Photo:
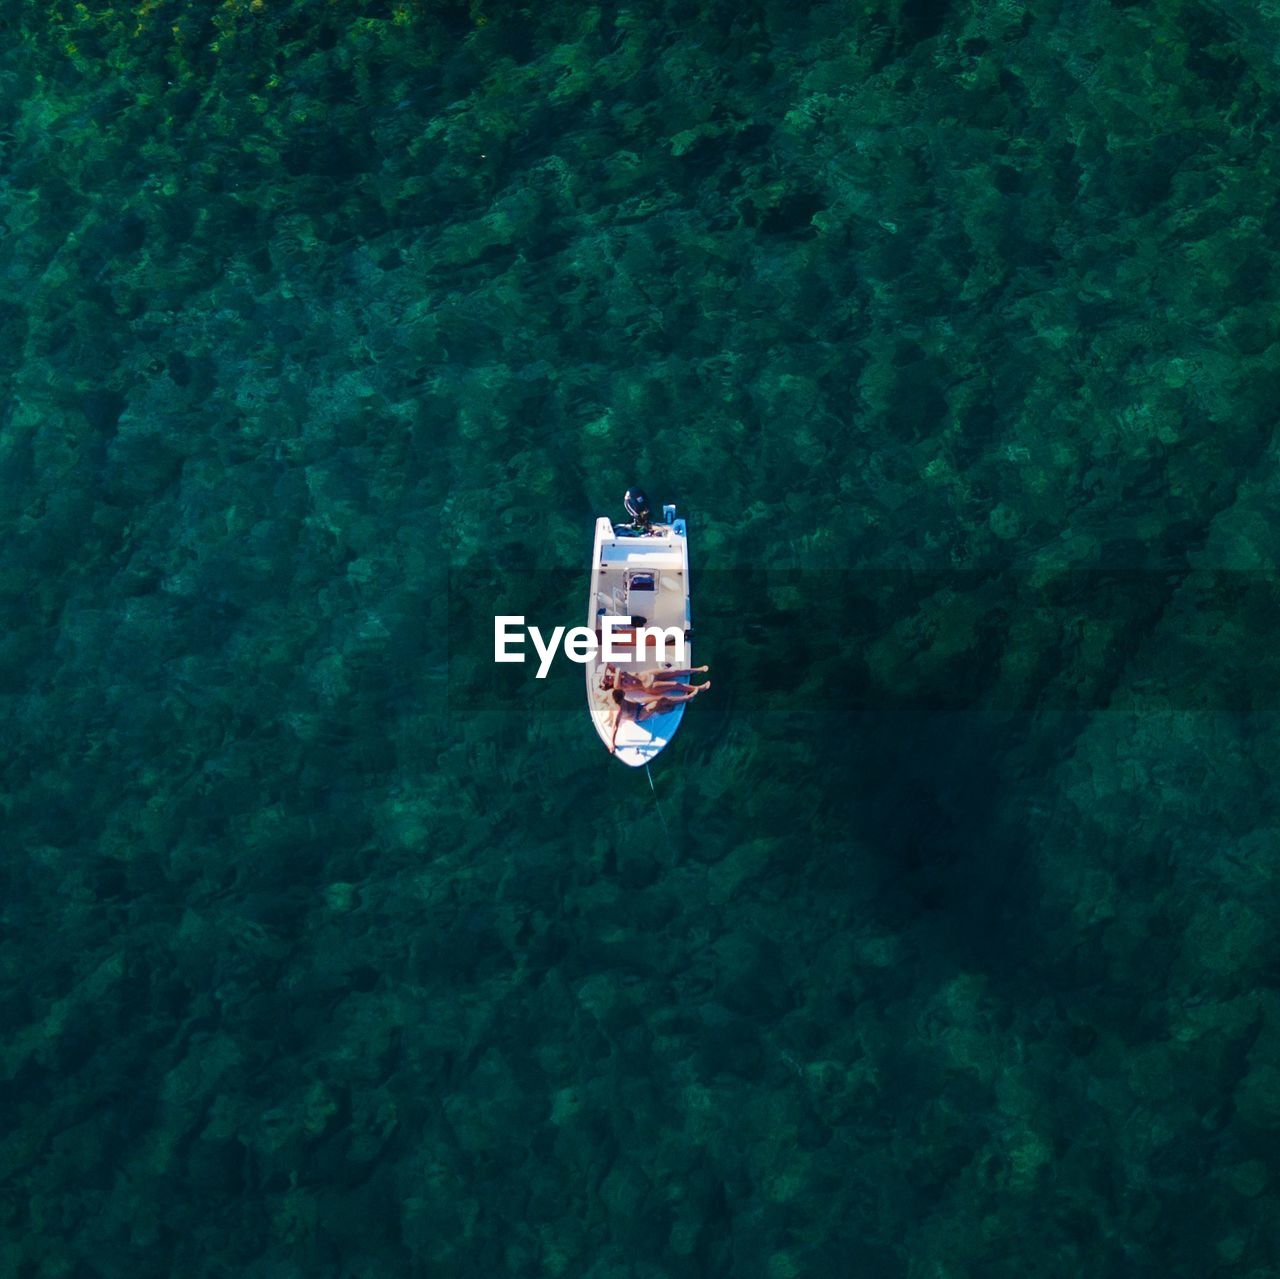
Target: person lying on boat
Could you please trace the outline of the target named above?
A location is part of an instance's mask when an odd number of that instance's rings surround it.
[[[603,692],[614,688],[627,689],[647,689],[657,691],[686,691],[692,686],[679,682],[679,677],[708,671],[709,667],[705,665],[693,668],[647,670],[632,672],[607,664],[599,685]]]
[[[614,705],[612,734],[609,751],[615,754],[617,734],[622,721],[632,719],[639,724],[654,716],[664,714],[693,699],[697,694],[710,688],[710,681],[698,686],[679,684],[662,687],[662,692],[654,688],[636,687],[611,689],[609,696]]]
[[[616,741],[619,729],[623,722],[630,721],[641,723],[657,715],[663,714],[674,708],[677,702],[659,695],[645,694],[653,699],[649,702],[638,701],[622,690],[613,690],[609,696],[613,704],[611,741],[608,748],[611,753],[617,753]],[[629,690],[633,695],[640,690]],[[696,688],[693,692],[702,691]],[[678,700],[686,701],[687,697]]]

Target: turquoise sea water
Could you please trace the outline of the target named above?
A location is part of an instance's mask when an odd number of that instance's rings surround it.
[[[0,601],[0,965],[0,1274],[27,1279],[564,1276],[568,1279],[1027,1279],[1274,1275],[1280,1104],[1277,908],[1277,270],[1280,17],[1268,5],[881,1],[598,5],[54,3],[0,9]],[[581,622],[593,521],[637,481],[690,519],[696,654],[714,680],[647,781],[606,757],[581,706],[581,671],[493,667],[492,615],[505,600],[549,625]]]

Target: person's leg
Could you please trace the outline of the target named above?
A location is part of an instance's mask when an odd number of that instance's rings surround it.
[[[637,721],[642,721],[653,716],[667,713],[679,706],[693,699],[696,694],[709,685],[705,685],[692,688],[685,686],[678,686],[683,690],[680,694],[666,693],[649,701],[637,714]]]
[[[678,685],[662,694],[664,700],[676,702],[685,702],[690,700],[698,694],[710,687],[710,681],[700,686],[684,685]]]
[[[688,676],[693,674],[705,672],[710,668],[704,665],[699,667],[691,668],[650,670],[642,673],[641,678],[646,685],[651,687],[664,682],[675,680],[682,676]]]

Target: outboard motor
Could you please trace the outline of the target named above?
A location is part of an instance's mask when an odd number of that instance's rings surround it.
[[[624,496],[624,505],[628,513],[632,518],[632,527],[639,531],[647,530],[650,525],[650,515],[648,501],[643,491],[638,488],[632,487],[627,490]]]

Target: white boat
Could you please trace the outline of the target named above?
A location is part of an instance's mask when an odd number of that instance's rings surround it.
[[[618,707],[607,684],[606,665],[637,673],[691,666],[688,550],[685,519],[677,519],[675,505],[664,505],[662,523],[650,523],[644,496],[630,489],[625,500],[634,522],[620,526],[604,515],[596,520],[587,624],[602,641],[602,618],[628,616],[634,625],[617,633],[624,641],[634,639],[635,627],[676,628],[685,638],[684,662],[678,662],[674,645],[647,644],[640,652],[633,643],[624,650],[625,656],[607,663],[601,645],[595,658],[585,664],[587,699],[594,726],[607,747],[612,743],[617,722],[616,758],[633,768],[649,764],[670,741],[684,716],[684,704],[641,720],[627,714],[617,723]],[[688,675],[676,677],[677,682],[689,683]]]

